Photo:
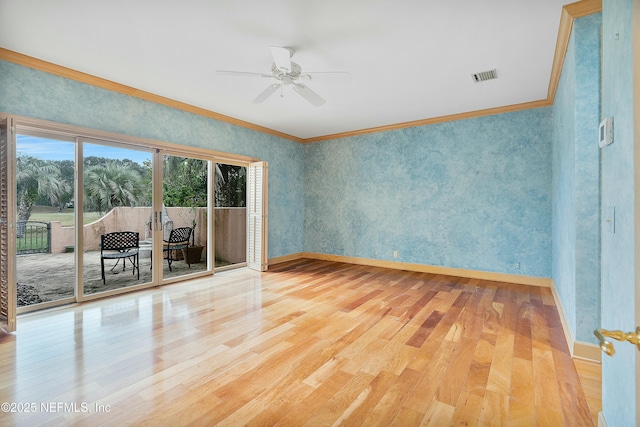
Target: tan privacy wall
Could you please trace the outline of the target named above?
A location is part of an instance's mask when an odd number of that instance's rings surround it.
[[[106,233],[116,231],[134,231],[140,233],[140,240],[147,240],[150,235],[150,229],[149,216],[152,208],[134,207],[116,207],[98,220],[84,226],[84,244],[85,250],[99,250],[100,236]],[[246,208],[215,208],[215,216],[216,258],[233,263],[246,262]],[[194,217],[196,222],[195,233],[195,244],[205,246],[207,241],[206,230],[207,219],[206,208],[166,208],[167,213],[172,222],[173,228],[192,226]],[[74,246],[75,227],[62,227],[60,222],[54,221],[51,224],[51,253],[61,253]]]

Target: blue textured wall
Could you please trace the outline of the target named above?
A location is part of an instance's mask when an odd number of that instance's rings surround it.
[[[580,341],[597,342],[591,332],[600,325],[600,228],[599,222],[600,206],[600,159],[597,141],[600,107],[600,43],[601,13],[575,20],[553,108],[553,279],[574,337]]]
[[[393,249],[398,251],[400,261],[546,277],[551,276],[550,255],[550,175],[551,109],[540,109],[400,130],[302,146],[292,142],[12,64],[0,60],[0,111],[103,130],[258,157],[270,163],[269,257],[307,251],[392,260]]]
[[[467,269],[545,277],[551,277],[551,108],[536,109],[391,131],[311,144],[305,147],[305,251],[394,261],[393,251],[398,250],[398,261]],[[514,268],[517,261],[521,269]]]
[[[577,94],[576,105],[576,133],[575,138],[576,180],[576,304],[578,308],[576,319],[576,340],[597,342],[592,332],[600,325],[600,235],[599,231],[600,221],[600,150],[596,142],[597,140],[600,110],[600,53],[602,16],[598,13],[574,21],[573,32],[578,36],[576,40],[576,90]]]
[[[602,207],[615,206],[615,233],[609,233],[604,226],[602,232],[602,327],[609,329],[632,330],[636,324],[634,315],[635,279],[635,238],[634,219],[639,213],[634,210],[634,113],[633,90],[632,20],[634,0],[603,0],[603,84],[602,117],[614,117],[614,143],[602,150]],[[635,358],[640,357],[635,346],[616,342],[616,353],[613,358],[603,357],[603,413],[609,426],[636,426],[636,403],[635,374],[640,375],[635,369]],[[640,7],[636,0],[635,7]]]
[[[302,251],[303,234],[301,209],[303,198],[303,187],[300,178],[303,173],[303,147],[297,143],[168,107],[95,87],[0,60],[0,111],[117,133],[256,157],[269,162],[269,257],[276,257]]]
[[[575,37],[572,35],[569,41],[563,67],[554,102],[553,111],[553,222],[553,254],[552,258],[553,274],[553,280],[574,336],[576,332],[576,289],[575,285],[576,275],[576,240],[575,213],[576,209],[575,188],[576,169],[575,138],[576,133],[575,112],[576,87],[575,82]]]

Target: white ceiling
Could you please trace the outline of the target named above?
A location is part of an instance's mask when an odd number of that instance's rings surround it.
[[[301,138],[308,138],[546,99],[562,7],[570,1],[560,0],[185,0],[178,1],[144,0],[0,0],[0,47],[34,57]],[[271,83],[271,79],[217,75],[219,69],[269,73],[272,61],[269,46],[291,46],[297,51],[292,59],[306,71],[350,71],[352,81],[312,80],[305,83],[328,101],[324,106],[314,107],[288,87],[282,98],[276,93],[261,105],[250,102]],[[496,68],[498,79],[475,84],[471,74]]]

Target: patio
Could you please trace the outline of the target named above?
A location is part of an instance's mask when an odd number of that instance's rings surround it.
[[[74,290],[74,284],[75,258],[74,253],[58,253],[56,254],[43,254],[23,255],[17,256],[17,280],[19,287],[19,298],[21,292],[27,292],[31,289],[36,292],[42,302],[73,296]],[[122,271],[121,263],[111,271],[116,260],[105,260],[105,266],[106,284],[101,281],[100,251],[89,251],[84,254],[84,292],[90,294],[150,282],[152,275],[150,268],[150,258],[141,256],[140,261],[140,280],[137,279],[137,274],[133,275],[131,269],[131,263],[127,261],[126,270]],[[163,272],[164,278],[175,277],[206,270],[206,262],[191,264],[191,269],[183,260],[173,261],[171,273],[165,260],[163,264]]]

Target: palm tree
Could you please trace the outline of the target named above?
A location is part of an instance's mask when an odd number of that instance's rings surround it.
[[[61,205],[66,196],[72,191],[72,185],[62,179],[60,170],[55,163],[46,161],[30,156],[19,155],[17,159],[16,164],[17,168],[16,177],[17,191],[19,203],[18,212],[18,219],[24,221],[28,220],[31,215],[31,210],[37,199],[41,196],[45,197],[50,201],[52,205]]]
[[[89,209],[98,211],[101,213],[106,212],[117,206],[136,206],[139,196],[143,194],[143,189],[141,184],[142,180],[139,174],[126,165],[121,164],[115,161],[109,161],[102,165],[89,166],[85,172],[84,186],[85,192],[85,206]]]
[[[163,203],[169,207],[203,207],[207,206],[208,193],[207,187],[208,177],[208,161],[199,159],[165,155],[163,159]],[[214,164],[216,177],[223,177],[218,164]]]

